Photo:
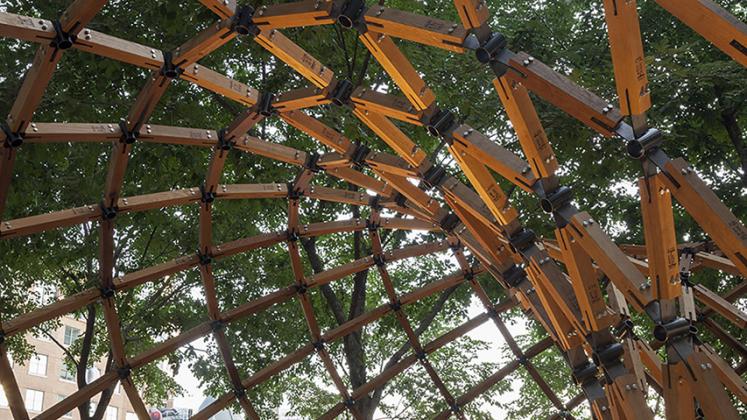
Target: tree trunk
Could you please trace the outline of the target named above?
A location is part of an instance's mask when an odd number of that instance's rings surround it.
[[[743,187],[747,189],[747,147],[742,137],[742,133],[737,120],[736,115],[737,114],[736,110],[725,111],[727,110],[721,112],[721,121],[725,128],[731,141],[735,148],[740,161],[742,172],[741,176]]]

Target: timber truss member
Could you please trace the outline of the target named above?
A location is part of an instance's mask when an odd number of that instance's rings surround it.
[[[0,379],[15,419],[28,419],[3,343],[6,338],[94,302],[102,303],[116,368],[40,414],[39,419],[57,418],[120,380],[139,418],[149,418],[130,373],[198,338],[212,333],[217,342],[233,389],[193,417],[204,420],[236,400],[249,418],[259,418],[246,392],[316,352],[340,394],[340,402],[321,417],[330,419],[346,411],[361,419],[356,402],[415,363],[421,363],[449,408],[436,417],[464,416],[463,407],[514,370],[524,367],[564,418],[585,398],[596,418],[653,419],[645,400],[649,385],[664,397],[667,418],[739,418],[727,392],[747,404],[747,387],[741,377],[746,364],[734,369],[697,336],[696,324],[710,328],[727,343],[741,344],[707,317],[716,313],[745,329],[747,316],[732,303],[747,291],[746,282],[722,296],[690,281],[690,271],[709,266],[743,277],[747,276],[747,230],[682,158],[671,159],[662,148],[665,134],[646,123],[651,102],[635,1],[603,0],[620,105],[619,109],[562,76],[527,53],[509,51],[507,38],[488,24],[490,17],[485,0],[454,0],[462,23],[454,23],[355,0],[308,0],[250,8],[237,5],[236,0],[201,0],[220,20],[174,51],[163,51],[85,28],[106,4],[106,0],[75,0],[59,19],[46,20],[0,12],[0,35],[41,44],[4,125],[0,172],[0,216],[5,206],[16,156],[23,144],[68,141],[112,142],[112,152],[101,203],[0,222],[0,240],[98,220],[100,229],[101,285],[0,324]],[[574,207],[572,188],[560,182],[557,160],[529,96],[530,90],[604,136],[624,140],[629,157],[640,160],[644,173],[639,182],[646,246],[617,247],[589,214]],[[118,123],[79,124],[31,122],[61,56],[72,48],[140,67],[151,71],[129,113]],[[394,37],[458,53],[472,52],[495,76],[493,84],[520,140],[524,158],[511,153],[436,104],[436,97],[394,42]],[[139,354],[127,355],[115,303],[118,292],[197,266],[206,292],[209,320]],[[191,203],[199,206],[199,248],[197,253],[114,278],[114,229],[119,214]],[[234,362],[225,332],[232,322],[296,297],[302,308],[311,339],[303,347],[244,378]],[[360,40],[403,92],[404,97],[384,94],[342,79],[280,32],[287,28],[336,24],[357,32]],[[121,191],[131,151],[140,141],[212,148],[212,154],[203,183],[193,188],[122,198]],[[325,346],[391,313],[407,335],[413,352],[359,388],[349,390],[330,358]],[[214,260],[282,243],[287,246],[295,280],[292,285],[238,307],[220,308],[212,268]],[[427,356],[490,319],[494,322],[517,359],[463,394],[455,397]],[[279,94],[259,91],[198,64],[199,60],[239,36],[250,37],[309,81],[311,86]],[[174,82],[194,84],[247,106],[227,128],[195,129],[150,124],[148,120],[169,86]],[[376,266],[390,302],[326,332],[319,327],[308,295],[313,289]],[[212,207],[215,200],[273,198],[289,200],[287,229],[216,245],[212,238]],[[468,283],[487,311],[428,343],[422,343],[403,310],[407,305],[462,283]],[[656,0],[664,8],[740,63],[747,66],[747,26],[709,0]],[[300,238],[366,229],[373,245],[373,255],[306,277],[297,244]],[[413,291],[397,293],[386,267],[390,262],[451,249],[460,266],[457,272]],[[271,184],[219,184],[228,153],[258,154],[299,167],[294,178]],[[393,155],[352,141],[302,110],[328,104],[346,107],[394,151]],[[520,223],[519,214],[494,178],[493,172],[533,195],[556,223],[555,240],[541,239]],[[561,402],[530,361],[553,344],[562,351],[583,393],[567,403]],[[328,147],[326,154],[308,153],[247,135],[249,130],[264,119],[278,117]],[[302,225],[298,218],[301,197],[371,207],[370,218]],[[392,122],[392,118],[423,127],[440,141],[446,147],[472,186],[466,185],[442,168]],[[517,303],[544,326],[550,337],[523,351],[510,336],[499,315]],[[443,234],[442,241],[385,252],[378,232],[384,229],[427,229]],[[709,235],[714,244],[677,245],[672,212],[672,195]],[[634,333],[629,307],[652,318],[657,346],[665,346],[665,362]],[[510,292],[511,301],[492,303],[475,276],[485,271]],[[310,185],[311,179],[324,174],[376,192],[376,196]],[[412,217],[382,217],[383,209]],[[408,178],[420,179],[417,187]]]

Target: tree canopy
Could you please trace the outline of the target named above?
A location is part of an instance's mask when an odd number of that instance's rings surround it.
[[[650,122],[666,134],[665,148],[672,156],[684,156],[740,220],[747,220],[747,129],[747,71],[651,1],[638,1],[653,103]],[[525,51],[614,104],[616,97],[602,1],[491,1],[492,27],[507,35],[511,49]],[[643,243],[636,179],[641,175],[638,163],[626,157],[623,143],[602,137],[536,97],[535,105],[562,166],[563,183],[573,186],[578,207],[589,211],[618,243]],[[95,221],[83,225],[0,241],[0,319],[7,320],[38,306],[28,293],[38,283],[56,286],[66,297],[99,284],[98,237]],[[25,144],[19,153],[4,218],[11,219],[100,202],[111,146],[97,143]],[[64,55],[35,116],[34,121],[85,122],[116,122],[126,115],[148,74],[145,70],[74,50]],[[516,136],[490,83],[492,75],[472,58],[403,41],[399,44],[443,104],[500,144],[521,155]],[[189,270],[127,292],[117,301],[128,353],[134,354],[208,319],[199,271]],[[115,273],[128,273],[195,252],[198,242],[198,209],[194,206],[180,206],[117,217]],[[110,1],[88,26],[97,31],[171,51],[217,20],[200,2]],[[230,325],[226,331],[239,372],[256,372],[309,340],[299,303],[290,301]],[[204,181],[210,150],[139,142],[133,150],[121,195],[126,196],[197,186]],[[234,256],[212,264],[221,308],[232,308],[294,283],[286,248],[277,246]],[[411,351],[395,317],[386,317],[329,346],[331,357],[353,389],[360,386]],[[312,356],[250,391],[249,397],[263,417],[271,418],[285,400],[302,417],[317,417],[340,400],[322,365]],[[344,78],[394,94],[399,90],[355,36],[337,25],[288,30],[285,34]],[[259,90],[277,92],[307,86],[307,82],[249,38],[238,38],[199,62]],[[210,339],[206,353],[189,346],[166,357],[166,371],[153,364],[133,374],[147,403],[156,404],[183,389],[172,377],[181,365],[191,368],[210,394],[219,395],[231,389],[217,345]],[[160,101],[150,122],[167,125],[215,129],[226,126],[244,109],[238,104],[188,83],[175,82]],[[376,270],[366,270],[313,292],[310,296],[322,331],[335,327],[388,301]],[[447,407],[421,368],[411,368],[365,398],[361,406],[391,418],[428,418]],[[213,213],[214,241],[218,243],[286,228],[286,201],[263,199],[216,201]],[[499,368],[511,356],[506,349],[492,349],[493,362],[477,362],[488,343],[467,336],[435,353],[431,361],[457,395]],[[521,371],[466,408],[469,418],[490,418],[491,406],[501,406],[511,418],[540,418],[556,410],[525,372]],[[463,285],[408,306],[406,314],[425,343],[464,322],[475,296]],[[300,240],[306,274],[332,268],[369,254],[372,245],[365,233],[355,232]],[[102,311],[93,303],[77,313],[89,326],[71,351],[70,363],[84,382],[86,364],[111,357]],[[221,183],[291,182],[295,171],[288,165],[246,153],[231,153]],[[37,46],[4,38],[0,42],[0,106],[7,115]],[[415,289],[459,268],[448,257],[426,256],[393,265],[389,270],[399,293]],[[352,139],[384,151],[388,147],[344,108],[313,109],[314,116]],[[324,150],[320,144],[279,119],[266,119],[251,132],[266,140],[304,150]],[[561,399],[568,400],[579,393],[559,352],[551,350],[534,361]],[[302,199],[302,224],[368,215],[366,208]],[[511,197],[525,224],[541,234],[552,236],[553,221],[539,210],[537,199],[513,189]],[[450,0],[385,0],[387,6],[457,22],[457,12]],[[48,18],[59,16],[70,2],[61,0],[36,2],[9,0],[0,3],[2,11]],[[674,219],[679,242],[709,240],[690,216],[677,206]],[[395,231],[382,237],[389,250],[442,238],[433,233]],[[743,279],[704,269],[693,279],[721,293]],[[401,129],[426,151],[442,161],[446,155],[424,129],[401,125]],[[13,337],[8,344],[17,361],[26,359],[32,350],[22,337]],[[506,296],[501,287],[486,274],[478,278],[496,303]],[[524,349],[546,335],[540,325],[530,321],[530,332],[519,340]],[[718,2],[741,20],[747,20],[747,9],[739,0],[723,0]],[[314,184],[358,191],[356,187],[330,177],[319,177]],[[744,356],[726,347],[718,349],[734,365]],[[526,316],[516,308],[501,316],[509,323]],[[743,342],[746,333],[725,322],[722,326]],[[521,397],[507,403],[501,396],[518,386]],[[58,320],[33,329],[33,334],[44,335]]]

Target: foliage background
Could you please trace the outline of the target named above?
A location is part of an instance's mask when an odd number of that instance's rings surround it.
[[[685,156],[741,221],[747,220],[747,147],[744,127],[747,72],[650,0],[638,1],[653,100],[650,121],[666,133],[666,150],[672,157]],[[525,50],[611,102],[616,101],[601,1],[515,1],[491,1],[492,27],[506,34],[513,50]],[[595,216],[620,243],[643,243],[635,185],[640,165],[626,158],[622,142],[601,137],[537,98],[535,104],[562,165],[564,184],[573,186],[578,205]],[[6,320],[35,307],[27,292],[34,283],[52,284],[68,295],[97,284],[97,226],[89,224],[0,242],[0,317]],[[5,218],[18,218],[100,201],[111,146],[102,144],[28,144],[20,150]],[[73,50],[65,54],[35,117],[35,121],[114,122],[126,115],[146,76],[143,70]],[[460,56],[406,42],[399,44],[435,92],[441,105],[454,108],[466,122],[488,134],[497,142],[519,153],[518,143],[491,85],[489,72],[470,55]],[[198,272],[189,271],[127,293],[118,305],[126,332],[128,354],[134,354],[169,336],[207,319]],[[112,0],[90,24],[90,28],[165,50],[172,50],[216,20],[198,1]],[[196,251],[198,210],[193,205],[118,217],[116,273],[127,273]],[[308,340],[298,303],[292,301],[230,326],[227,331],[241,372],[254,372]],[[207,168],[210,151],[163,145],[136,144],[122,191],[125,196],[200,185]],[[230,258],[215,264],[221,307],[231,308],[291,283],[286,251],[280,246]],[[287,35],[342,76],[396,93],[397,89],[373,59],[366,67],[366,53],[353,34],[329,26],[287,31]],[[321,366],[312,357],[249,393],[264,415],[270,416],[285,397],[297,414],[315,417],[337,401]],[[205,58],[201,63],[261,90],[281,92],[307,83],[249,39],[238,39]],[[204,128],[223,128],[242,107],[182,81],[172,84],[150,120],[155,123]],[[285,228],[285,203],[276,199],[216,203],[214,213],[215,243]],[[552,412],[552,407],[532,382],[519,372],[520,382],[509,378],[468,408],[472,418],[489,418],[488,404],[502,405],[512,418],[536,418]],[[433,356],[435,365],[456,394],[493,372],[506,358],[505,349],[496,351],[495,364],[473,364],[474,356],[485,344],[473,339],[463,339]],[[363,330],[363,352],[354,354],[341,343],[330,346],[338,365],[350,381],[350,357],[362,357],[370,367],[363,377],[372,377],[405,340],[394,320],[386,318]],[[444,407],[422,370],[412,369],[391,383],[384,392],[409,402],[403,409],[383,399],[378,407],[384,415],[425,419]],[[0,43],[0,111],[8,112],[37,46],[4,38]],[[221,182],[228,183],[291,181],[293,168],[255,156],[231,153]],[[214,345],[206,354],[187,347],[166,360],[172,370],[189,364],[211,393],[223,393],[229,386]],[[437,278],[455,267],[445,259],[425,258],[396,267],[395,284],[401,294]],[[452,293],[424,334],[430,339],[464,321],[471,295],[464,286]],[[387,147],[345,110],[334,108],[314,111],[322,120],[351,137],[383,150]],[[326,268],[353,260],[356,252],[353,235],[331,235],[313,244]],[[149,404],[164,400],[168,390],[180,390],[170,375],[153,365],[135,375]],[[274,119],[262,124],[254,133],[268,140],[307,150],[321,149],[316,142]],[[540,370],[565,400],[578,393],[556,351],[535,360]],[[385,5],[454,21],[459,20],[450,0],[385,0]],[[527,225],[544,234],[552,234],[552,222],[539,211],[536,199],[516,190],[511,196]],[[69,4],[61,0],[37,2],[0,1],[2,10],[53,19]],[[354,211],[347,206],[302,202],[304,221],[331,220]],[[105,357],[108,351],[101,312],[87,307],[78,315],[95,319],[92,358]],[[678,240],[682,242],[708,239],[679,206],[675,209]],[[369,273],[357,282],[366,286],[365,308],[371,309],[386,300],[376,273]],[[705,270],[693,278],[722,293],[741,279]],[[314,304],[323,330],[338,325],[327,299],[314,292]],[[436,296],[406,310],[411,321],[416,325],[438,302]],[[349,278],[332,287],[346,312],[355,293]],[[421,129],[403,127],[423,149],[433,151],[438,143]],[[428,241],[429,235],[392,235],[388,248]],[[744,22],[747,10],[738,0],[718,1]],[[32,350],[18,338],[9,345],[20,361]],[[501,395],[519,382],[521,398],[508,404]],[[536,326],[522,341],[524,349],[543,334]],[[487,277],[481,280],[496,300],[503,295]],[[725,347],[721,352],[731,364],[739,363],[739,354]],[[321,176],[316,182],[347,188],[335,180]],[[746,334],[719,320],[742,342]],[[641,319],[639,333],[645,337],[650,327]],[[525,316],[514,310],[509,319]],[[41,335],[48,325],[33,331]]]

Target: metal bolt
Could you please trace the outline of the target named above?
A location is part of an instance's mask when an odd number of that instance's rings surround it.
[[[534,61],[534,57],[530,56],[529,55],[528,59],[530,63]]]
[[[520,173],[525,174],[529,172],[531,168],[529,166],[525,166]]]
[[[530,62],[528,61],[530,60],[524,59],[526,60],[522,60],[524,61],[522,62],[524,66],[528,66]]]

